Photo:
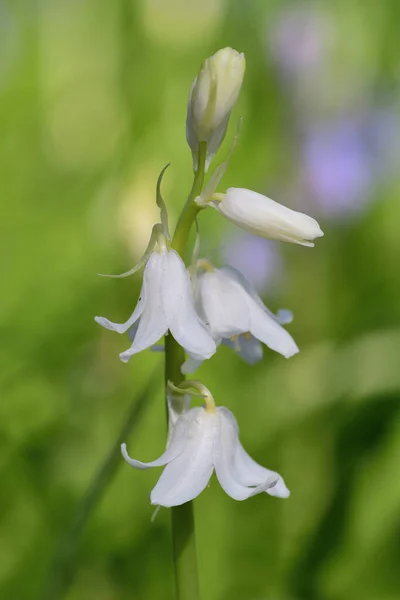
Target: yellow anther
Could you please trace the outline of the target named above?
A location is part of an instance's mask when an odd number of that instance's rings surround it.
[[[250,332],[246,331],[248,332],[245,332],[243,333],[243,337],[248,341],[252,340],[251,339],[251,335]]]
[[[241,349],[239,339],[239,335],[234,335],[230,338],[232,342],[233,342],[235,351],[240,352]]]

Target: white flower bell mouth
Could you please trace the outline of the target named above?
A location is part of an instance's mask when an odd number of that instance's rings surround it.
[[[175,423],[170,441],[165,452],[157,460],[146,463],[129,458],[125,443],[121,447],[123,456],[127,462],[135,468],[142,469],[161,466],[166,466],[150,496],[151,504],[167,507],[180,505],[197,497],[206,487],[214,470],[221,486],[227,494],[236,500],[243,500],[262,492],[281,498],[287,498],[290,494],[281,476],[277,473],[263,467],[254,461],[246,452],[240,443],[238,435],[239,431],[235,417],[226,407],[213,408],[201,407],[192,408],[178,417]]]

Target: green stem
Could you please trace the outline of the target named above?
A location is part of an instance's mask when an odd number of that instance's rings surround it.
[[[202,142],[199,146],[198,159],[198,168],[196,171],[192,187],[186,203],[180,215],[172,241],[172,248],[176,250],[184,261],[186,252],[189,235],[196,218],[201,209],[194,201],[196,197],[200,195],[203,186],[205,171],[206,149],[206,143]]]
[[[199,589],[199,581],[197,561],[197,555],[195,535],[195,528],[193,502],[191,501],[179,506],[172,507],[171,512],[171,518],[173,542],[173,549],[175,576],[176,596],[176,600],[199,600],[200,596]]]
[[[193,505],[191,501],[179,506],[171,507],[173,551],[177,600],[199,600],[199,588]],[[172,247],[185,261],[185,258],[190,231],[201,208],[195,204],[194,199],[201,193],[204,181],[206,152],[206,143],[201,143],[199,147],[198,160],[198,167],[196,171],[191,191],[178,221],[172,241]],[[167,335],[165,341],[165,381],[169,380],[177,386],[184,378],[181,373],[180,368],[185,359],[185,354],[183,349],[171,335]]]

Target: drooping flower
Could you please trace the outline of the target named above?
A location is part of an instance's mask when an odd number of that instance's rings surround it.
[[[231,347],[248,363],[253,364],[262,358],[262,349],[261,342],[288,359],[299,351],[297,346],[292,337],[281,325],[289,322],[293,319],[290,311],[280,311],[276,316],[265,306],[252,285],[239,271],[229,266],[214,268],[208,261],[200,260],[199,265],[206,267],[205,271],[198,274],[195,280],[195,304],[199,315],[208,328],[217,344],[222,342]],[[182,367],[182,373],[192,373],[202,362],[201,357],[192,354]]]
[[[270,199],[256,192],[242,188],[229,188],[225,194],[213,194],[210,199],[197,198],[198,204],[202,206],[209,204],[235,224],[254,235],[275,240],[289,242],[312,247],[314,239],[324,235],[316,220],[305,214],[293,210]]]
[[[220,50],[204,61],[200,71],[192,86],[188,103],[186,126],[186,133],[187,141],[192,151],[195,169],[196,168],[199,143],[207,142],[207,153],[206,168],[217,151],[224,137],[232,109],[238,97],[241,87],[245,70],[245,56],[228,47]]]
[[[277,473],[263,467],[254,461],[244,449],[239,440],[239,430],[235,417],[226,407],[213,408],[195,407],[177,417],[167,449],[157,460],[147,463],[135,460],[129,457],[124,443],[121,447],[123,456],[130,465],[140,470],[160,466],[166,466],[151,493],[150,498],[152,504],[168,507],[180,505],[197,497],[206,487],[214,470],[221,486],[227,494],[236,500],[244,500],[258,493],[265,492],[273,496],[284,498],[288,497],[290,493],[281,476]]]
[[[115,323],[103,317],[95,317],[96,322],[106,328],[123,334],[140,319],[131,347],[119,355],[122,361],[127,362],[131,356],[153,345],[169,330],[178,343],[189,353],[199,354],[204,359],[210,358],[216,351],[215,343],[197,314],[195,309],[190,287],[190,279],[182,259],[174,250],[170,250],[165,243],[158,243],[158,247],[149,255],[144,271],[143,282],[138,302],[131,316],[126,322],[121,324]]]

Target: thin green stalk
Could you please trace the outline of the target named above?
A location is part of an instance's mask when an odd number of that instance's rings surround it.
[[[144,408],[148,405],[158,379],[158,367],[151,375],[143,390],[134,398],[126,416],[119,434],[108,454],[96,473],[83,498],[77,506],[69,524],[61,538],[51,566],[48,579],[43,596],[43,600],[61,600],[66,594],[74,579],[76,568],[75,560],[80,541],[85,528],[92,514],[102,497],[108,485],[123,462],[121,455],[121,443],[125,442],[134,429],[138,424]]]
[[[172,248],[176,250],[184,261],[186,252],[190,231],[201,208],[194,203],[195,198],[200,195],[203,187],[205,171],[206,149],[206,143],[202,142],[199,146],[198,161],[198,168],[196,171],[192,187],[186,203],[180,215],[172,241]]]
[[[177,600],[199,600],[199,588],[193,505],[191,501],[180,506],[172,507],[171,511],[172,525],[173,551]],[[202,143],[199,147],[198,166],[194,179],[191,191],[178,221],[171,245],[185,261],[185,258],[190,231],[200,210],[193,200],[201,193],[204,181],[206,152],[206,144]],[[184,378],[181,373],[180,368],[185,359],[184,350],[174,339],[171,335],[167,335],[165,345],[165,381],[171,381],[177,386]]]

